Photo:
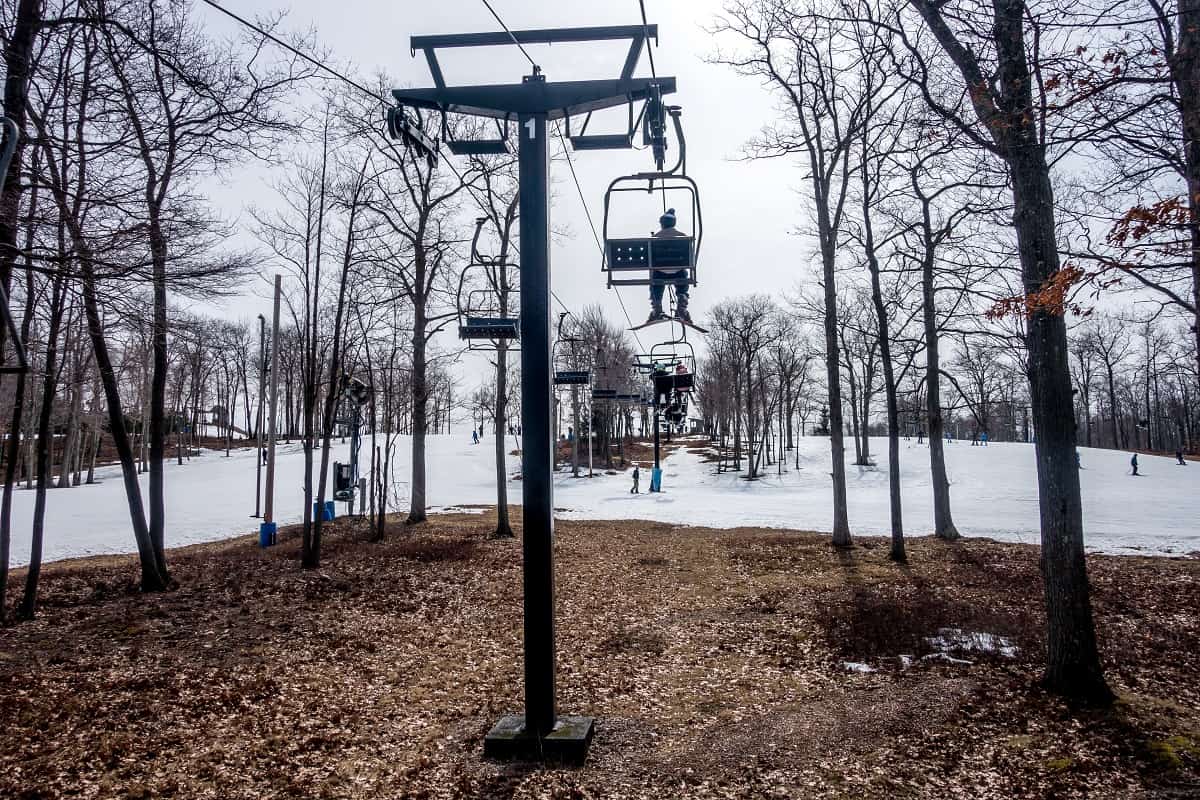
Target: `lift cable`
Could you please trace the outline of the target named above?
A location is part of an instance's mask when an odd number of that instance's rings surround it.
[[[531,64],[535,74],[541,74],[541,68],[532,58],[521,43],[515,36],[488,0],[480,0],[483,4],[510,37],[515,45],[519,48],[521,52]]]
[[[306,53],[267,31],[260,26],[225,8],[213,0],[202,0],[208,5],[269,40],[337,79],[358,90],[373,99],[377,100],[386,107],[390,104],[376,93],[365,86],[330,67],[321,61]],[[464,177],[449,159],[444,160],[458,178],[465,183]],[[566,311],[570,311],[565,304],[552,289],[551,293],[554,299]],[[482,206],[479,198],[475,196],[474,192],[469,190],[469,194]],[[495,10],[488,4],[486,0],[482,1],[495,16]],[[531,64],[540,71],[539,67],[530,59]],[[503,21],[496,15],[497,20],[504,26]],[[521,47],[522,52],[529,58],[528,53]],[[589,225],[591,223],[590,212],[588,212]],[[505,30],[512,36],[506,25]],[[595,236],[595,229],[593,224],[593,235]],[[515,42],[520,45],[513,36]],[[574,169],[572,164],[572,174]]]
[[[657,79],[656,71],[653,52],[653,46],[649,34],[649,30],[644,0],[639,0],[640,11],[643,24],[643,29],[646,41],[646,49],[653,78]]]
[[[202,0],[208,5],[292,53],[308,62],[314,66],[379,101],[385,105],[389,104],[374,91],[346,76],[313,57],[273,35],[261,27],[225,8],[213,0]]]
[[[570,148],[560,126],[555,125],[560,139],[573,180],[594,240],[600,252],[602,259],[604,256],[604,247],[597,230],[574,166],[570,152]],[[636,330],[632,330],[635,326],[625,306],[621,293],[617,291],[616,296],[640,350],[645,350]]]

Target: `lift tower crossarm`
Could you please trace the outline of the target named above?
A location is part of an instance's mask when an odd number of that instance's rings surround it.
[[[673,77],[554,82],[527,79],[521,84],[486,85],[403,89],[393,90],[392,94],[401,105],[438,111],[502,119],[508,119],[516,115],[544,114],[549,121],[645,100],[652,84],[659,86],[663,94],[675,93],[677,80]]]
[[[605,26],[562,29],[547,29],[440,35],[412,36],[410,42],[412,52],[423,51],[436,85],[441,89],[446,86],[435,50],[466,47],[499,46],[518,44],[545,44],[620,40],[629,39],[631,43],[621,76],[622,81],[631,77],[639,59],[647,36],[658,43],[657,25]]]

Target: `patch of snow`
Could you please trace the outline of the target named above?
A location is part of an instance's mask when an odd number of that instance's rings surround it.
[[[431,507],[427,509],[427,513],[448,513],[468,515],[482,515],[489,509],[477,506],[466,507],[454,505],[449,506]]]
[[[843,667],[847,672],[868,673],[876,672],[876,669],[865,663],[859,662],[843,662]]]
[[[940,653],[965,652],[996,654],[1009,658],[1015,657],[1019,649],[1007,638],[989,633],[966,631],[959,628],[947,627],[939,629],[936,636],[926,638],[926,642]]]
[[[946,653],[939,652],[926,655],[919,659],[923,662],[940,661],[955,665],[968,666],[974,664],[971,661],[957,658],[951,656]]]

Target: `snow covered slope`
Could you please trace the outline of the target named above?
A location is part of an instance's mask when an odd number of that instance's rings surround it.
[[[572,509],[563,515],[584,518],[641,518],[715,527],[759,526],[828,531],[832,523],[829,439],[809,437],[799,440],[800,468],[797,472],[793,453],[781,477],[772,466],[760,480],[750,482],[732,473],[719,474],[693,454],[678,452],[664,464],[664,494],[631,496],[600,485],[577,490],[567,484],[556,498],[556,505]],[[1087,549],[1098,552],[1179,555],[1200,551],[1200,462],[1178,467],[1172,458],[1140,456],[1140,478],[1129,475],[1128,453],[1080,447],[1082,495]],[[961,534],[1037,544],[1039,532],[1034,446],[1015,443],[974,446],[958,441],[945,445],[954,518]],[[886,439],[872,438],[871,445],[878,468],[847,466],[849,515],[852,533],[890,535]],[[913,441],[901,442],[902,499],[906,534],[925,535],[932,531],[932,498],[928,448]]]
[[[664,493],[630,495],[627,475],[575,479],[562,472],[557,480],[555,504],[564,518],[642,519],[719,527],[759,526],[823,531],[831,525],[828,439],[801,438],[799,471],[791,454],[782,477],[772,467],[760,481],[750,482],[730,473],[719,475],[696,455],[680,450],[664,463]],[[1140,457],[1142,477],[1130,477],[1126,453],[1081,448],[1085,530],[1089,550],[1113,553],[1182,554],[1200,551],[1200,462],[1178,467],[1171,458]],[[946,445],[954,518],[962,534],[1031,543],[1038,542],[1038,517],[1033,446],[1024,444],[993,444],[985,448],[958,442]],[[182,466],[166,465],[167,545],[176,546],[254,532],[255,453],[246,449],[229,456],[210,451]],[[135,550],[118,469],[104,468],[98,485],[49,492],[44,560]],[[429,504],[442,507],[494,503],[492,442],[489,436],[477,447],[462,435],[430,437],[428,450]],[[871,440],[880,468],[848,467],[851,529],[857,534],[889,533],[885,440]],[[905,533],[927,535],[932,523],[928,450],[914,441],[901,443]],[[276,506],[280,523],[300,521],[303,454],[295,444],[280,448]],[[34,492],[16,492],[13,517],[13,564],[27,563]],[[397,484],[392,489],[401,507],[407,504],[410,441],[401,437],[396,455]],[[520,503],[521,482],[511,482],[510,501]],[[349,456],[346,446],[336,447],[332,461]],[[510,473],[518,469],[517,459],[510,458]],[[650,481],[643,473],[643,491]]]

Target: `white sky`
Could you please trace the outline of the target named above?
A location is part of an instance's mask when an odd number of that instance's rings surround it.
[[[813,243],[790,234],[806,211],[795,191],[803,175],[793,163],[740,161],[740,148],[771,116],[772,98],[751,79],[740,77],[727,67],[704,62],[717,45],[705,30],[721,7],[712,0],[646,0],[648,21],[659,26],[659,46],[653,51],[658,75],[676,75],[679,89],[669,102],[681,105],[688,144],[688,172],[700,184],[705,225],[703,248],[692,298],[692,315],[701,322],[712,304],[725,297],[752,292],[784,293],[806,274]],[[230,9],[250,17],[285,8],[289,11],[282,27],[292,31],[314,30],[332,63],[359,78],[383,69],[410,86],[432,85],[423,57],[410,57],[409,37],[414,34],[453,33],[500,30],[481,0],[442,0],[436,3],[371,0],[294,0],[289,4],[267,0],[228,0]],[[550,213],[555,227],[566,225],[572,236],[554,245],[552,261],[554,291],[572,309],[600,301],[616,320],[625,320],[612,290],[606,291],[598,251],[565,162],[553,167],[554,196]],[[511,29],[641,23],[637,0],[592,1],[493,0],[493,5]],[[551,81],[612,77],[618,75],[628,43],[529,47]],[[530,68],[514,47],[448,51],[441,60],[448,84],[517,82]],[[645,151],[593,151],[574,154],[575,167],[598,228],[604,189],[615,176],[653,168]],[[270,192],[258,176],[231,178],[227,214],[238,214],[238,203],[270,204]],[[267,287],[271,264],[263,264],[264,280],[225,308],[227,314],[249,317],[268,312]],[[635,324],[643,321],[649,305],[644,286],[620,289]],[[214,33],[228,32],[235,23],[199,2],[195,10]],[[649,75],[649,63],[644,53],[638,75]],[[643,331],[640,339],[648,349],[655,336]],[[616,131],[625,117],[621,109],[611,130]],[[643,231],[648,234],[657,220],[647,219]],[[479,379],[465,376],[464,389]]]

